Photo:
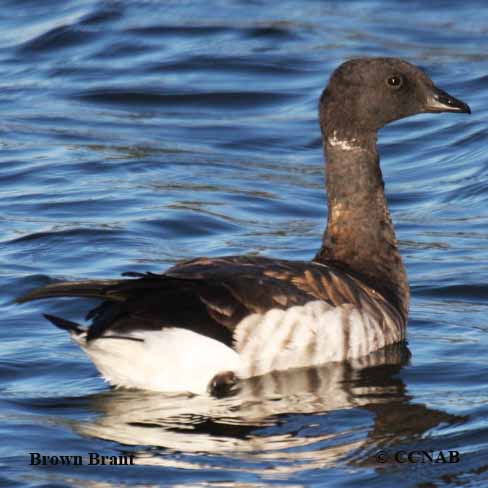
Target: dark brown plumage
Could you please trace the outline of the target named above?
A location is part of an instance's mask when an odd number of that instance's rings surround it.
[[[401,324],[407,319],[380,294],[353,276],[331,266],[314,262],[277,260],[259,257],[231,256],[214,259],[202,258],[182,262],[160,275],[131,273],[132,279],[55,283],[34,291],[18,299],[20,303],[41,298],[73,296],[104,299],[102,304],[88,313],[87,320],[93,320],[87,338],[93,340],[101,337],[108,331],[121,336],[135,327],[150,330],[159,330],[163,324],[194,330],[232,346],[232,336],[235,328],[248,314],[263,313],[271,309],[285,309],[315,300],[322,300],[334,307],[349,303],[359,309],[367,308],[369,312],[379,317],[386,310],[394,320]]]

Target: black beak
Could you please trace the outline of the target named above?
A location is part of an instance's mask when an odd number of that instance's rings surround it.
[[[455,112],[471,114],[471,109],[467,104],[436,87],[434,87],[428,97],[425,106],[426,112],[430,112],[434,113],[441,112]]]

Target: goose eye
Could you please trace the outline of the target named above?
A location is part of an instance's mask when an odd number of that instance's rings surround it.
[[[401,76],[395,75],[390,77],[387,80],[388,85],[392,87],[397,89],[401,87],[403,83],[403,80]]]

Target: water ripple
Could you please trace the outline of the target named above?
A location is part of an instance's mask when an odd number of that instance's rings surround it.
[[[353,2],[204,0],[58,1],[6,0],[0,22],[0,59],[3,69],[0,91],[3,115],[0,127],[0,301],[3,321],[0,357],[0,410],[4,433],[3,480],[9,486],[69,486],[172,485],[281,486],[488,486],[486,384],[488,248],[486,125],[488,110],[485,2],[427,2],[376,1]],[[42,320],[42,313],[60,314],[81,322],[95,302],[88,300],[50,300],[17,307],[13,299],[28,290],[62,279],[117,277],[124,271],[160,271],[179,260],[196,256],[248,253],[307,260],[316,252],[326,219],[322,154],[316,102],[332,69],[344,59],[364,55],[401,56],[423,67],[440,86],[472,105],[472,116],[425,115],[404,120],[383,129],[379,138],[386,189],[412,291],[408,348],[365,362],[277,374],[247,382],[235,397],[224,400],[111,390],[98,377],[95,369],[64,333]],[[71,466],[31,467],[26,454],[35,450],[47,454],[135,454],[138,466],[101,466],[95,470],[73,470]],[[462,461],[455,465],[377,464],[373,454],[380,449],[427,449],[460,450]]]

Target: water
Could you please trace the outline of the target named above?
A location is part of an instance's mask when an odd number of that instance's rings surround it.
[[[223,1],[9,1],[3,1],[0,17],[0,102],[2,106],[0,168],[0,279],[2,318],[0,357],[1,475],[5,486],[264,486],[488,486],[488,301],[488,180],[487,9],[484,2],[415,2]],[[240,395],[223,401],[110,390],[68,336],[42,319],[41,311],[81,319],[92,303],[81,300],[47,301],[20,306],[11,304],[16,296],[51,279],[115,277],[124,271],[161,271],[178,260],[192,256],[248,253],[295,259],[311,258],[318,247],[326,216],[321,149],[316,115],[317,99],[332,70],[345,59],[362,55],[401,56],[425,68],[440,87],[471,104],[473,115],[418,116],[385,128],[380,135],[383,168],[390,205],[412,289],[407,351],[395,349],[352,365],[331,365],[312,371],[276,375],[245,384]],[[30,451],[48,455],[135,454],[135,466],[29,466]],[[460,451],[459,463],[378,463],[374,454],[381,449],[388,451],[424,449]]]

